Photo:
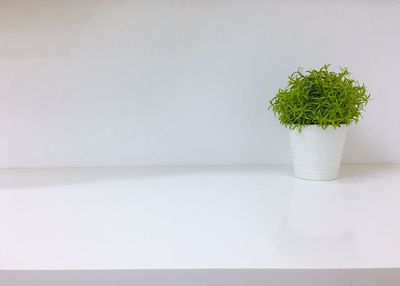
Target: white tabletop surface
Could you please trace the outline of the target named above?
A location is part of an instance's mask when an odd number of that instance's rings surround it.
[[[102,168],[73,169],[30,169],[0,170],[0,269],[174,269],[255,268],[270,269],[307,268],[385,268],[400,267],[400,165],[352,165],[343,166],[340,180],[327,182],[314,182],[293,178],[289,166],[193,167]]]

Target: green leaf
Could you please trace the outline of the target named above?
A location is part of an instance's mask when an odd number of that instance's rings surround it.
[[[361,117],[365,107],[371,98],[365,85],[358,82],[350,77],[350,73],[347,68],[339,67],[339,72],[329,71],[330,65],[326,64],[317,70],[315,69],[304,71],[300,68],[288,76],[288,85],[284,88],[279,89],[275,97],[270,100],[268,109],[272,110],[275,115],[279,120],[281,124],[291,129],[297,129],[301,131],[302,127],[308,125],[317,125],[326,128],[329,126],[338,127],[342,124],[349,125],[352,123],[357,123]]]

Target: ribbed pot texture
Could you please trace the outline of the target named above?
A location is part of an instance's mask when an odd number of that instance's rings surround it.
[[[325,129],[314,125],[310,125],[302,128],[301,133],[297,130],[290,130],[290,138],[292,153],[294,175],[297,177],[308,180],[333,180],[338,178],[342,158],[343,148],[346,136],[347,127],[344,125],[336,129],[331,126]]]

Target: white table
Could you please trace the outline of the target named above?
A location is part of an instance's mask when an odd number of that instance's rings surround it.
[[[314,182],[294,178],[288,166],[157,167],[30,169],[0,170],[0,270],[96,270],[127,269],[131,270],[168,269],[267,269],[381,269],[385,268],[400,269],[400,165],[348,165],[343,167],[340,180],[327,182]]]

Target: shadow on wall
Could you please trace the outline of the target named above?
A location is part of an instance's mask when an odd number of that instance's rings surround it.
[[[72,46],[88,23],[102,4],[103,1],[91,1],[87,3],[81,3],[78,10],[76,1],[61,1],[34,0],[30,1],[2,1],[0,12],[0,26],[5,29],[0,30],[0,37],[5,44],[0,45],[0,57],[15,58],[47,58],[60,57],[68,55]]]
[[[257,177],[264,177],[264,174],[277,174],[281,176],[291,176],[290,168],[273,168],[266,166],[189,166],[129,167],[107,168],[52,168],[30,169],[6,169],[0,170],[0,192],[15,189],[25,189],[41,187],[64,186],[86,184],[97,182],[105,183],[118,181],[122,182],[130,180],[157,183],[163,186],[170,186],[175,184],[184,185],[188,182],[188,188],[192,188],[206,183],[208,187],[217,187],[222,182],[228,182],[235,184],[243,182],[240,176],[254,176],[253,182],[257,185]],[[221,181],[221,177],[226,179]],[[194,181],[196,186],[193,185]]]
[[[367,134],[367,128],[361,128],[361,124],[353,126],[349,126],[347,133],[346,142],[344,147],[343,162],[346,163],[374,163],[381,162],[385,155],[382,149],[379,145],[378,141],[373,134]]]

